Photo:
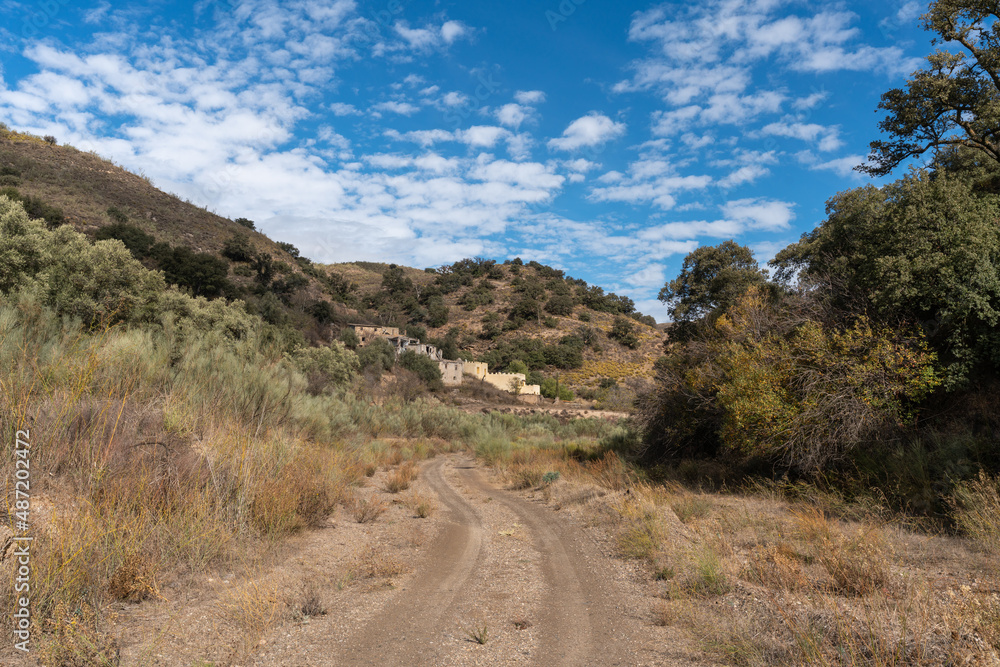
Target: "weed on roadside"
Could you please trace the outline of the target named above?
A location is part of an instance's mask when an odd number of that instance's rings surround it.
[[[356,498],[350,503],[349,508],[353,516],[358,523],[367,523],[375,521],[381,515],[388,510],[389,506],[385,501],[373,495],[368,498]]]
[[[481,622],[466,630],[466,637],[471,641],[481,645],[486,644],[489,639],[488,623],[484,620]]]

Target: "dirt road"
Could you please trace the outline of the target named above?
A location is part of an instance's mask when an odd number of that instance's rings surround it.
[[[575,524],[549,508],[490,485],[469,458],[437,458],[424,468],[423,476],[438,495],[447,513],[447,522],[417,567],[413,581],[363,626],[346,638],[331,664],[360,665],[527,664],[553,666],[670,664],[658,649],[639,610],[628,607],[627,596],[619,588],[609,561]],[[468,634],[486,626],[487,642],[481,646]]]
[[[650,608],[659,600],[648,588],[648,573],[638,577],[634,565],[614,557],[609,535],[601,527],[588,525],[593,508],[582,505],[556,510],[528,492],[507,491],[490,482],[490,474],[465,455],[449,455],[424,462],[414,488],[395,496],[384,489],[386,473],[380,472],[357,494],[384,500],[389,508],[377,521],[361,524],[342,507],[323,529],[305,533],[291,540],[273,565],[246,579],[232,577],[197,579],[165,588],[168,598],[145,605],[120,607],[122,664],[187,667],[193,663],[245,667],[314,667],[372,665],[382,667],[496,665],[580,666],[707,665],[688,637],[675,628],[654,626]],[[436,497],[437,509],[428,520],[416,517],[409,504],[416,493]],[[326,614],[304,616],[287,613],[300,607],[307,589],[318,595]],[[286,612],[263,627],[258,621],[272,600],[269,590],[287,603]]]

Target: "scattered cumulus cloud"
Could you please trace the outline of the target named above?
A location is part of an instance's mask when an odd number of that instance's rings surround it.
[[[577,119],[570,123],[559,138],[553,138],[548,143],[549,148],[554,150],[571,151],[586,147],[595,147],[624,135],[627,127],[624,123],[616,122],[604,115],[596,112],[592,112],[587,115]]]

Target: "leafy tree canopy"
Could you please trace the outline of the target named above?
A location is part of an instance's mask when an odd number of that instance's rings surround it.
[[[840,193],[827,203],[828,220],[794,244],[781,251],[772,262],[784,280],[799,270],[803,277],[830,284],[838,308],[868,311],[885,322],[906,321],[920,323],[941,360],[949,366],[945,381],[951,385],[965,379],[976,364],[985,363],[1000,369],[1000,333],[997,328],[1000,317],[1000,197],[990,193],[976,194],[968,178],[942,170],[932,174],[920,170],[881,188],[868,186]]]
[[[891,139],[872,141],[868,162],[857,169],[875,176],[885,176],[905,160],[945,146],[963,146],[980,151],[1000,163],[1000,25],[997,3],[993,0],[936,0],[922,18],[924,28],[937,34],[932,43],[956,45],[962,48],[957,52],[939,49],[926,58],[929,66],[912,74],[905,88],[892,89],[883,94],[878,108],[889,112],[878,126]]]
[[[701,246],[686,256],[679,276],[665,285],[659,292],[658,299],[667,305],[669,314],[676,324],[692,323],[703,318],[713,319],[735,303],[750,286],[766,282],[766,275],[759,267],[749,248],[728,240],[716,246]]]

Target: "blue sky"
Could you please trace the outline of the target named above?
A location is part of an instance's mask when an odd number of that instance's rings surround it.
[[[159,187],[228,217],[250,217],[269,237],[293,243],[316,262],[373,260],[426,268],[473,256],[534,259],[635,299],[642,310],[663,322],[666,309],[654,299],[665,281],[676,276],[686,252],[730,238],[751,247],[762,262],[822,220],[828,197],[871,180],[852,171],[877,133],[879,95],[903,82],[933,47],[918,21],[927,4],[908,0],[817,2],[810,0],[716,0],[660,3],[559,0],[491,2],[349,1],[226,1],[128,3],[0,0],[0,122],[90,150],[149,177]]]

